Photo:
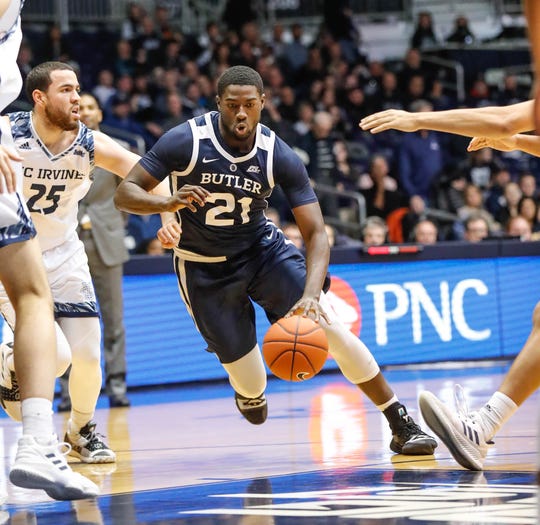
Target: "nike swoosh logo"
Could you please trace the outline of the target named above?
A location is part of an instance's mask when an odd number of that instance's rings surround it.
[[[219,160],[218,158],[212,158],[208,159],[205,157],[203,157],[202,162],[204,163],[208,163],[213,162]]]

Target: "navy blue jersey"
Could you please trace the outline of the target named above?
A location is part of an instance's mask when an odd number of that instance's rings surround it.
[[[185,260],[217,261],[226,259],[248,249],[265,234],[267,199],[276,183],[281,186],[292,208],[317,201],[304,165],[294,151],[270,129],[261,124],[257,125],[255,144],[250,152],[241,154],[227,146],[219,134],[218,125],[219,113],[209,112],[180,125],[167,132],[140,161],[141,166],[159,181],[171,175],[171,191],[175,192],[185,184],[198,185],[207,189],[211,194],[205,206],[194,212],[184,208],[178,212],[182,227],[182,235],[177,249]]]

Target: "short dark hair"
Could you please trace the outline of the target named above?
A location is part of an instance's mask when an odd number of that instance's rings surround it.
[[[58,61],[48,61],[35,66],[28,74],[26,78],[25,91],[29,101],[33,103],[33,99],[32,95],[33,91],[37,89],[45,93],[52,82],[51,77],[51,72],[58,70],[66,70],[75,72],[75,69],[69,64]]]
[[[233,66],[224,71],[218,80],[217,87],[217,93],[221,98],[226,88],[230,85],[244,85],[255,86],[259,94],[262,95],[264,90],[262,78],[257,71],[247,66]]]
[[[99,110],[103,111],[102,105],[100,101],[93,93],[89,92],[81,91],[79,94],[80,97],[86,96],[90,97],[95,101],[96,105]]]

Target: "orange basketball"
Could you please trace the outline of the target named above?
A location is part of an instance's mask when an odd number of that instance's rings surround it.
[[[304,381],[316,375],[323,367],[328,355],[328,341],[325,333],[318,323],[307,317],[296,315],[286,318],[282,318],[270,326],[264,338],[262,350],[264,358],[268,367],[274,375],[284,380],[291,381]]]

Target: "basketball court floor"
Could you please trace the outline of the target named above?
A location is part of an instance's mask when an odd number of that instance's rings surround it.
[[[74,468],[101,485],[102,495],[95,500],[56,503],[40,491],[22,490],[1,479],[7,498],[0,510],[0,524],[33,525],[93,524],[98,525],[267,525],[484,524],[537,524],[536,448],[538,405],[537,394],[527,401],[496,437],[495,445],[490,449],[484,473],[464,470],[453,461],[445,446],[440,443],[434,456],[417,457],[392,454],[388,447],[391,437],[386,421],[356,387],[350,385],[339,375],[331,372],[297,384],[272,379],[268,386],[269,418],[263,426],[251,426],[236,410],[228,384],[198,384],[172,389],[149,390],[130,393],[133,407],[109,410],[102,398],[96,416],[98,427],[118,454],[117,465],[84,465],[73,463]],[[498,386],[508,364],[485,364],[473,367],[454,363],[452,368],[429,367],[386,370],[386,376],[415,419],[423,424],[416,403],[418,393],[427,388],[453,406],[453,383],[458,382],[466,389],[473,409],[485,401]],[[5,474],[13,458],[20,426],[5,417],[0,420]],[[59,434],[64,432],[66,416],[62,414],[55,415]]]

